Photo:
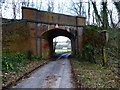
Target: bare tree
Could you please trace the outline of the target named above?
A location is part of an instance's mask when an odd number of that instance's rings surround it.
[[[5,12],[9,7],[8,2],[7,4],[6,0],[2,0],[1,2],[0,0],[1,6],[1,13],[2,17],[5,17],[3,16]],[[3,6],[4,4],[4,7],[2,7]],[[3,11],[3,12],[2,13],[2,11]]]
[[[25,0],[24,0],[20,3],[22,3],[22,6],[26,6],[26,4]]]
[[[92,14],[93,20],[93,25],[95,22],[95,17],[94,10]],[[90,24],[90,20],[89,23],[87,24]],[[88,17],[89,17],[89,16],[88,15]]]
[[[101,6],[102,4],[101,16],[103,23],[102,25],[103,29],[107,29],[109,25],[108,18],[108,13],[107,8],[108,10],[107,5],[107,1],[105,0],[106,1],[102,1]]]
[[[84,4],[82,4],[87,2],[82,2],[84,1],[80,0],[77,2],[76,2],[72,0],[71,1],[71,7],[69,8],[71,12],[72,12],[78,15],[79,16],[85,16],[86,13]]]
[[[54,1],[52,0],[48,0],[48,10],[46,11],[51,12],[55,11],[54,10]]]
[[[32,9],[35,5],[34,4],[34,1],[32,0],[31,5]]]
[[[108,20],[108,14],[107,9],[108,11],[107,5],[107,1],[102,1],[101,4],[102,7],[99,15],[97,7],[96,4],[97,3],[91,0],[93,7],[96,17],[96,22],[98,22],[100,26],[100,23],[102,25],[102,29],[106,29],[106,31],[109,25]]]
[[[2,32],[1,34],[2,30],[1,32],[2,29],[2,25],[1,27],[2,23],[2,6],[4,2],[2,1],[0,1],[0,41],[3,41],[1,40],[2,38]],[[1,43],[0,44],[2,47]],[[1,48],[0,47],[0,49],[1,49]]]
[[[83,15],[81,14],[82,12],[82,2],[81,1],[79,2],[75,2],[71,0],[72,4],[72,7],[69,9],[78,15],[79,16]]]
[[[108,7],[107,7],[107,0],[103,0],[101,1],[101,5],[102,7],[101,7],[101,11],[99,11],[100,13],[98,13],[98,9],[97,9],[96,2],[95,2],[91,0],[96,17],[96,23],[98,19],[98,21],[101,25],[102,30],[110,30],[108,28],[109,27],[108,13],[110,13],[110,19],[112,19],[112,12],[110,11],[110,12],[108,12]],[[104,43],[101,48],[102,56],[103,56],[102,58],[102,61],[103,61],[103,66],[106,65],[106,56],[103,55],[106,53],[106,42],[103,42]],[[106,39],[103,39],[103,41]],[[111,20],[112,21],[112,20]],[[112,22],[113,23],[113,22]]]
[[[117,2],[113,0],[113,1],[118,13],[118,20],[119,20],[117,24],[117,25],[120,24],[120,1]],[[120,26],[119,27],[120,29]]]
[[[25,1],[27,0],[22,0],[22,6],[24,6],[28,7],[30,3],[30,1],[29,0]]]
[[[97,23],[98,22],[102,22],[101,18],[98,12],[98,10],[96,6],[96,2],[94,2],[91,0],[93,7],[96,18]]]
[[[0,19],[2,16],[2,6],[4,2],[4,0],[1,0],[0,3]]]
[[[59,2],[58,3],[58,13],[63,13],[66,7],[67,7],[65,2],[61,1]]]
[[[120,1],[118,2],[114,2],[113,0],[115,7],[116,5],[116,8],[118,12],[118,17],[119,15],[118,20],[119,20],[117,24],[116,25],[113,21],[113,14],[114,12],[113,11],[108,9],[107,6],[107,0],[103,0],[101,3],[101,7],[102,6],[100,13],[101,12],[99,15],[97,7],[96,5],[96,1],[95,3],[93,0],[91,0],[93,7],[96,18],[95,16],[96,20],[96,21],[100,27],[101,24],[103,29],[107,29],[107,27],[108,27],[111,20],[111,24],[113,28],[114,27],[115,28],[120,21]],[[110,21],[108,20],[108,14],[110,18]]]
[[[112,27],[115,28],[115,23],[113,21],[113,17],[112,19],[113,15],[113,11],[112,10],[108,10],[108,12],[109,14]]]
[[[42,6],[42,0],[39,2],[39,10],[41,10]]]
[[[16,19],[16,5],[15,0],[12,0],[13,12],[13,19]]]
[[[88,26],[90,23],[90,0],[88,0]]]
[[[30,2],[31,1],[27,0],[27,7],[29,7],[30,3]]]

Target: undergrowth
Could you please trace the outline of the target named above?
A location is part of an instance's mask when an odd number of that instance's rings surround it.
[[[40,57],[34,56],[33,55],[29,53],[25,54],[23,53],[18,52],[14,53],[4,53],[2,57],[2,79],[3,85],[5,82],[9,82],[9,80],[8,79],[21,72],[24,72],[22,73],[26,72],[26,66],[30,64],[32,62],[40,61],[42,59]]]
[[[73,70],[74,68],[74,72],[76,76],[74,77],[77,77],[77,83],[78,81],[80,85],[83,85],[80,87],[85,88],[118,88],[119,86],[118,79],[119,77],[108,68],[107,67],[103,67],[102,65],[95,64],[88,61],[76,59],[71,58],[73,59],[71,59]]]

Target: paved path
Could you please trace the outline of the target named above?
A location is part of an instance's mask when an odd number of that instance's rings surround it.
[[[32,73],[30,77],[25,79],[21,81],[15,86],[12,88],[72,88],[74,87],[73,82],[71,78],[71,67],[70,62],[67,58],[67,56],[70,54],[64,54],[60,56],[56,61],[52,61],[40,68],[33,73]]]

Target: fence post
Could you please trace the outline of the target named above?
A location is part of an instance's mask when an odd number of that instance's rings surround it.
[[[102,38],[102,55],[103,59],[102,57],[103,61],[103,66],[105,66],[107,61],[106,52],[106,44],[108,40],[108,35],[106,30],[102,30],[101,34]]]

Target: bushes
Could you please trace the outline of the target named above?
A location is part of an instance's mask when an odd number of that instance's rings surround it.
[[[113,66],[113,62],[114,63],[116,64],[118,61],[118,56],[119,58],[118,52],[119,50],[118,45],[118,41],[119,31],[117,30],[112,29],[114,28],[108,28],[107,33],[108,31],[109,36],[108,39],[109,37],[107,44],[104,40],[106,39],[103,39],[100,29],[95,27],[93,26],[88,26],[86,30],[84,30],[83,37],[84,35],[83,41],[84,47],[83,45],[82,55],[81,57],[86,60],[91,61],[89,62],[94,62],[100,64],[102,64],[104,66]],[[97,30],[95,29],[99,29],[100,30]],[[115,57],[114,58],[114,59],[111,58]]]
[[[93,60],[94,52],[94,47],[89,43],[85,45],[83,49],[83,55],[84,59],[89,60],[89,61]]]
[[[8,54],[4,54],[2,57],[2,68],[3,72],[7,72],[12,71],[16,72],[21,70],[21,68],[22,68],[28,63],[33,60],[38,60],[39,58],[35,56],[32,56],[31,52],[29,52],[26,54],[21,53],[17,52],[18,53],[14,53],[10,54],[10,53]]]
[[[29,52],[25,53],[27,54],[18,52],[14,53],[12,52],[10,53],[3,53],[2,60],[2,80],[3,84],[1,85],[5,86],[10,84],[10,83],[15,81],[20,77],[26,73],[34,69],[40,65],[43,64],[43,61],[38,61],[41,59],[38,57],[34,56]]]
[[[8,71],[6,72],[11,71],[16,71],[20,68],[17,68],[23,66],[21,65],[25,63],[27,59],[26,57],[27,56],[21,53],[15,53],[13,54],[7,54],[2,56],[2,70],[4,71]]]
[[[99,32],[100,30],[100,28],[96,26],[92,25],[91,25],[87,27],[85,31],[84,29],[83,38],[83,46],[84,44],[82,51],[82,57],[81,55],[82,58],[91,62],[98,63],[98,61],[99,60],[95,59],[100,57],[100,54],[101,44],[102,46],[101,41],[101,36]]]
[[[27,58],[30,60],[32,60],[32,52],[29,50],[27,53]]]

